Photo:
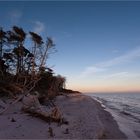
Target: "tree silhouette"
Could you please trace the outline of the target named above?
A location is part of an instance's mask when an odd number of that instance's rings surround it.
[[[50,54],[55,52],[55,45],[52,38],[51,37],[47,37],[45,41],[44,41],[42,37],[36,33],[30,31],[25,33],[25,31],[21,28],[17,26],[13,26],[11,30],[5,31],[1,28],[0,29],[0,79],[1,77],[0,81],[1,83],[1,79],[7,82],[11,81],[13,85],[18,85],[18,87],[22,87],[22,91],[24,91],[26,95],[34,90],[40,90],[44,92],[45,94],[47,90],[47,95],[51,95],[53,97],[57,95],[59,91],[60,91],[65,88],[66,78],[60,75],[54,77],[54,73],[52,69],[47,67],[46,63],[48,58]],[[25,46],[27,45],[26,41],[27,35],[31,36],[30,40],[27,40],[32,42],[34,43],[30,46]]]
[[[7,42],[9,45],[13,45],[14,46],[13,51],[13,52],[15,56],[14,59],[15,57],[16,69],[16,74],[21,73],[23,70],[23,66],[24,54],[23,56],[24,52],[23,46],[26,36],[26,34],[23,30],[23,29],[16,26],[13,26],[12,31],[7,31],[7,36],[6,34],[7,38]]]
[[[3,78],[3,75],[6,71],[6,67],[5,62],[6,61],[2,60],[3,52],[3,48],[5,41],[6,35],[5,37],[6,33],[6,31],[5,33],[1,27],[0,30],[0,76],[1,74]]]
[[[32,74],[36,73],[35,72],[35,68],[36,62],[35,64],[36,61],[37,49],[39,46],[40,48],[43,43],[43,41],[42,37],[37,34],[33,32],[29,32],[31,36],[34,43],[34,46],[32,48],[32,55],[33,53],[32,62]]]
[[[55,46],[55,44],[54,44],[52,39],[49,37],[48,36],[46,43],[45,47],[46,47],[43,55],[42,58],[41,62],[40,67],[43,67],[45,63],[45,59],[46,60],[48,56],[48,52],[51,48]]]
[[[3,49],[3,44],[5,43],[6,33],[6,31],[5,33],[1,27],[0,29],[0,59],[2,59]]]

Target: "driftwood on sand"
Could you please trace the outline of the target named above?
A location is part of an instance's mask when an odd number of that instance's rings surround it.
[[[31,115],[35,117],[37,117],[50,123],[53,122],[57,122],[61,124],[68,124],[68,120],[67,122],[62,116],[62,114],[58,107],[54,106],[53,108],[52,106],[52,109],[47,110],[47,107],[40,104],[38,97],[40,96],[36,95],[26,94],[28,95],[24,95],[20,96],[8,106],[3,110],[0,112],[0,116],[1,115],[9,109],[10,107],[11,106],[15,104],[19,101],[21,100],[22,102],[22,111],[23,111],[30,114]]]
[[[33,116],[41,118],[41,119],[46,121],[50,123],[51,122],[57,122],[61,124],[68,124],[68,122],[64,120],[64,118],[62,116],[61,112],[57,106],[56,108],[56,106],[51,109],[53,110],[47,111],[47,109],[45,108],[39,103],[38,96],[34,95],[27,95],[29,96],[25,96],[22,101],[23,105],[22,110],[27,113],[28,113]]]

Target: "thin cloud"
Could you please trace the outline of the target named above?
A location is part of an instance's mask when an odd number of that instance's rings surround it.
[[[103,78],[107,79],[112,78],[121,78],[128,77],[129,76],[129,72],[119,72],[117,73],[109,74],[103,77]]]
[[[72,34],[69,33],[65,31],[61,33],[63,34],[63,35],[68,38],[72,37]]]
[[[120,52],[118,51],[120,50],[115,49],[111,52],[116,53]]]
[[[106,70],[105,68],[101,68],[93,66],[94,67],[90,66],[92,67],[87,67],[84,72],[81,73],[80,78],[84,78],[90,75],[92,75],[98,72],[102,72]]]
[[[39,34],[40,34],[45,31],[45,24],[44,23],[39,21],[35,21],[34,23],[35,25],[33,29],[34,31],[35,32]]]
[[[93,73],[97,73],[105,71],[111,67],[119,64],[123,64],[129,62],[130,62],[138,58],[140,58],[140,47],[138,47],[128,52],[123,55],[116,57],[110,60],[106,61],[96,64],[94,65],[96,66],[92,66],[85,68],[85,70],[81,73],[80,77],[87,77],[93,74]],[[125,73],[121,73],[119,74],[123,74]]]
[[[114,73],[103,76],[102,78],[107,79],[120,78],[135,78],[133,77],[137,78],[140,77],[140,74],[138,73],[122,72],[116,72],[118,73]]]
[[[17,24],[20,20],[22,16],[22,12],[19,10],[12,10],[14,11],[10,11],[8,15],[10,18],[12,24]]]
[[[135,49],[128,52],[123,55],[122,55],[111,60],[107,61],[97,64],[97,66],[102,67],[108,67],[119,64],[129,62],[135,59],[140,57],[140,47],[139,47],[135,48]]]

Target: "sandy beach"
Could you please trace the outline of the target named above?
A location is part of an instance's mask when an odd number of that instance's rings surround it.
[[[102,106],[96,101],[92,99],[92,98],[82,94],[70,94],[67,96],[62,96],[64,95],[58,96],[55,100],[54,104],[55,103],[62,113],[63,117],[68,121],[68,124],[66,124],[58,125],[57,123],[53,123],[49,124],[39,118],[37,118],[21,111],[22,103],[20,102],[10,107],[11,108],[4,113],[5,114],[0,115],[0,139],[44,139],[48,138],[61,139],[125,139],[126,137],[119,129],[117,124],[113,117],[112,118],[111,114],[104,110]],[[53,132],[53,136],[50,136],[49,132],[49,128],[51,128]],[[1,99],[0,104],[0,106],[4,106],[5,104]]]

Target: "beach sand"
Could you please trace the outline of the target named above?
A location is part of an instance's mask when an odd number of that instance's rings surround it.
[[[82,94],[70,94],[67,96],[59,96],[55,99],[55,103],[58,107],[62,113],[63,117],[69,122],[68,124],[58,125],[57,123],[53,123],[49,124],[39,118],[34,117],[21,111],[22,103],[20,102],[10,107],[11,108],[4,113],[5,114],[0,115],[0,139],[44,139],[48,138],[59,139],[110,139],[125,139],[126,137],[119,129],[117,124],[113,117],[112,118],[111,114],[104,110],[100,103],[99,103],[90,97],[87,96]],[[50,136],[49,130],[49,126],[51,128],[53,132],[53,136]],[[6,105],[1,101],[0,100],[0,105],[2,106]]]

